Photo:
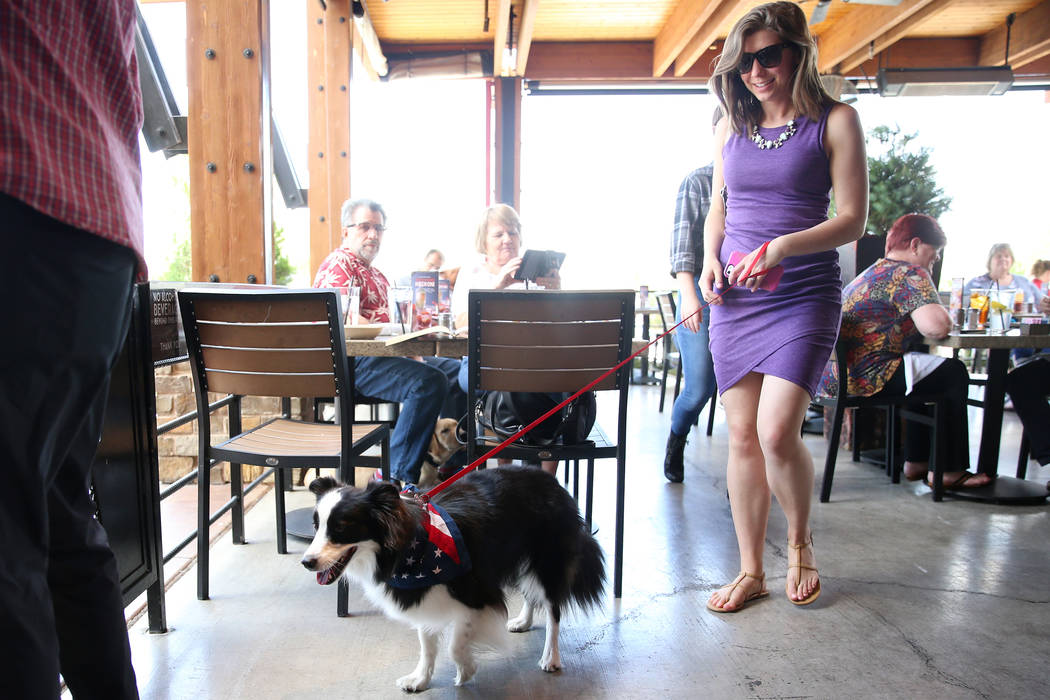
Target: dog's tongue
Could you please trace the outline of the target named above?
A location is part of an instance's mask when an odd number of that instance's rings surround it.
[[[341,558],[323,571],[317,573],[316,576],[317,583],[321,585],[329,585],[338,579],[356,550],[356,547],[351,547]]]

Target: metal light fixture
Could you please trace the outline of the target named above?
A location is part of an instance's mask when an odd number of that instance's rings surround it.
[[[884,97],[901,96],[983,96],[1004,94],[1013,84],[1013,73],[1009,66],[981,66],[960,68],[880,68],[877,75],[877,83],[879,94]]]
[[[877,76],[878,93],[883,97],[896,96],[984,96],[1001,95],[1008,91],[1013,83],[1013,74],[1009,64],[1009,51],[1011,31],[1016,15],[1012,13],[1006,17],[1006,38],[1003,66],[982,66],[947,68],[879,68]]]

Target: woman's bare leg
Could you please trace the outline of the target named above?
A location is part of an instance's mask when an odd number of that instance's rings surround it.
[[[807,391],[798,385],[777,377],[765,375],[758,408],[757,430],[765,461],[766,477],[769,485],[785,513],[789,545],[801,545],[810,541],[809,517],[814,480],[813,460],[801,437],[801,425],[811,398]],[[786,592],[792,600],[801,600],[809,596],[819,583],[812,546],[798,549],[803,565],[814,569],[792,567],[787,571]],[[791,556],[798,557],[793,550]]]
[[[763,573],[763,549],[770,505],[770,490],[766,480],[766,469],[756,429],[759,404],[764,376],[752,372],[722,394],[729,430],[729,457],[727,469],[727,481],[733,518],[740,554],[741,570],[757,576]],[[754,579],[746,579],[735,589],[722,588],[712,594],[709,600],[711,605],[728,611],[738,609],[749,594],[759,590],[762,584]]]

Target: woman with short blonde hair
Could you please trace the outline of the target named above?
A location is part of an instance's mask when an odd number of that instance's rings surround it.
[[[475,246],[477,251],[483,255],[487,254],[487,247],[486,243],[489,227],[492,222],[500,224],[509,231],[516,232],[520,245],[521,231],[521,221],[515,209],[509,205],[500,203],[488,207],[484,212],[475,233]]]

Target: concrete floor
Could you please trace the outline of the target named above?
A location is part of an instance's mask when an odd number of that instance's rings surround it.
[[[564,620],[561,637],[563,671],[547,675],[536,667],[543,645],[542,620],[528,633],[510,636],[507,653],[483,658],[476,677],[461,689],[453,686],[454,667],[442,647],[428,697],[597,698],[802,698],[1044,698],[1050,629],[1050,507],[1002,507],[959,501],[931,502],[926,486],[891,483],[878,467],[853,463],[841,452],[830,504],[814,503],[812,520],[824,594],[808,609],[790,605],[782,592],[786,568],[785,525],[776,505],[770,521],[765,562],[770,597],[735,615],[714,615],[703,607],[710,590],[732,579],[739,567],[725,487],[726,431],[720,410],[712,439],[695,427],[688,446],[685,485],[668,485],[660,469],[670,415],[657,413],[657,387],[634,387],[631,395],[624,595],[590,616]],[[322,587],[297,563],[306,543],[291,539],[289,556],[275,554],[272,493],[247,515],[248,546],[232,546],[227,536],[213,546],[210,602],[195,600],[195,568],[172,586],[167,597],[168,634],[149,635],[143,618],[129,632],[143,699],[224,698],[397,698],[395,679],[413,669],[419,651],[414,631],[379,616],[352,586],[349,619],[335,616],[335,586]],[[598,465],[596,485],[598,540],[611,553],[613,527],[611,462]],[[1001,471],[1012,474],[1020,430],[1015,415],[1006,414]],[[820,436],[806,436],[820,479],[825,443]],[[1031,462],[1029,479],[1046,483],[1050,470]],[[600,421],[611,425],[614,408],[601,401]],[[311,502],[309,492],[289,494],[292,506]]]

